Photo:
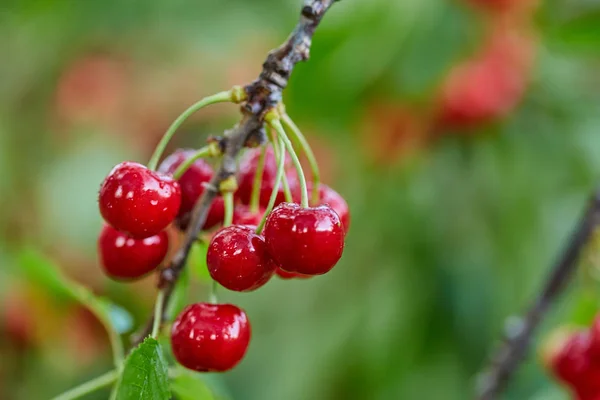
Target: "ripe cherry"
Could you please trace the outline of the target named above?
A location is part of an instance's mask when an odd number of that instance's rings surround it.
[[[204,191],[204,185],[210,181],[213,175],[213,169],[204,159],[197,159],[178,180],[181,190],[182,201],[177,218],[177,226],[182,230],[186,229],[194,206]],[[179,149],[167,157],[159,166],[158,171],[163,173],[172,175],[183,162],[195,154],[195,150],[187,150]],[[221,223],[224,217],[224,206],[222,198],[218,197],[212,204],[203,229],[209,229]]]
[[[550,361],[552,370],[558,378],[567,383],[574,386],[580,386],[586,383],[587,378],[592,368],[591,358],[589,353],[590,345],[590,335],[584,331],[573,333],[567,338],[559,349],[552,357]]]
[[[322,275],[332,269],[341,257],[344,245],[344,232],[338,215],[330,206],[322,206],[303,208],[293,203],[282,203],[271,212],[266,221],[264,235],[269,251],[277,264],[286,271],[310,275]]]
[[[263,237],[255,233],[256,226],[247,226],[233,225],[222,229],[213,237],[207,251],[207,264],[211,277],[223,286],[234,291],[252,291],[264,285],[271,277],[275,271],[276,266],[267,250],[266,244]]]
[[[240,163],[238,179],[238,188],[236,195],[243,204],[249,204],[251,199],[252,190],[254,183],[254,178],[262,150],[258,148],[247,151],[246,155]],[[275,186],[277,171],[277,163],[273,149],[270,146],[266,151],[260,191],[260,206],[267,207],[272,192]],[[296,173],[292,166],[288,156],[286,155],[285,173],[289,183],[292,193],[294,193],[298,184]],[[275,206],[286,200],[285,199],[283,184],[278,189]]]
[[[130,162],[123,162],[114,167],[102,184],[99,193],[99,205],[100,211],[105,220],[116,229],[138,239],[150,237],[156,235],[166,228],[174,219],[178,212],[181,201],[181,193],[179,184],[170,177],[150,170],[141,164]]]
[[[217,304],[199,303],[187,306],[176,319],[172,327],[171,340],[173,353],[178,362],[186,368],[200,372],[220,372],[230,370],[238,364],[245,354],[251,337],[251,329],[250,324],[244,311],[234,305],[228,304]]]
[[[306,275],[293,272],[289,272],[282,269],[278,267],[275,271],[275,274],[280,278],[286,280],[298,278],[296,279],[307,279],[311,277],[311,275]]]
[[[252,212],[249,206],[244,205],[240,204],[235,207],[233,217],[233,225],[243,225],[258,226],[264,214],[265,210],[264,208],[260,207],[258,212]]]
[[[101,265],[107,275],[115,279],[122,280],[129,280],[138,278],[143,276],[157,268],[165,257],[168,250],[168,235],[164,230],[157,235],[142,239],[134,239],[116,230],[109,225],[105,225],[102,229],[98,241],[98,249]]]
[[[526,35],[515,35],[513,31],[499,24],[492,33],[483,50],[472,58],[454,67],[442,86],[437,119],[438,125],[449,127],[470,127],[489,122],[505,116],[515,108],[521,99],[527,87],[534,52],[532,39]]]

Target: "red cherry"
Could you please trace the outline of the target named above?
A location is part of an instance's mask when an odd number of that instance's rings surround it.
[[[282,269],[278,267],[275,271],[276,275],[280,278],[286,280],[298,278],[296,279],[307,279],[311,277],[311,275],[306,275],[293,272],[289,272]]]
[[[207,264],[211,277],[223,286],[234,291],[252,291],[266,284],[275,271],[276,266],[267,250],[265,242],[263,237],[255,233],[256,227],[233,225],[220,230],[212,239],[207,252]]]
[[[251,337],[251,329],[250,324],[244,311],[234,305],[228,304],[219,304],[197,303],[185,308],[175,321],[172,327],[171,338],[173,353],[178,362],[185,367],[200,372],[220,372],[230,370],[238,364],[245,354]]]
[[[499,25],[492,33],[482,52],[470,59],[454,67],[442,87],[439,102],[439,114],[437,119],[439,125],[452,127],[469,127],[492,121],[506,116],[517,106],[526,89],[533,53],[533,40],[526,35],[516,36],[512,30]]]
[[[322,275],[332,269],[341,257],[344,245],[344,232],[338,214],[328,206],[322,206],[303,208],[293,203],[282,203],[271,212],[266,221],[264,235],[269,251],[277,264],[284,270],[309,275]]]
[[[236,195],[243,204],[250,204],[251,196],[256,171],[262,150],[258,148],[248,151],[240,163],[238,178],[238,188]],[[277,163],[273,149],[270,146],[266,151],[260,191],[260,206],[267,207],[271,194],[275,186],[277,171]],[[298,185],[296,172],[292,165],[288,155],[286,155],[285,173],[292,193]],[[283,184],[279,187],[275,205],[281,204],[285,199]]]
[[[566,339],[566,341],[558,351],[551,359],[551,366],[553,371],[558,378],[574,386],[580,386],[586,383],[587,379],[592,368],[590,353],[590,335],[584,331],[576,332]]]
[[[165,257],[168,250],[168,235],[164,230],[157,235],[142,239],[134,239],[116,230],[109,225],[105,225],[102,229],[98,241],[98,249],[101,265],[107,275],[115,279],[122,280],[129,280],[141,277],[158,267]]]
[[[204,159],[198,159],[192,165],[178,180],[181,190],[182,197],[181,206],[177,218],[177,225],[181,230],[186,230],[194,206],[204,191],[204,185],[210,181],[213,175],[213,169]],[[183,162],[195,154],[196,150],[187,150],[179,149],[167,157],[159,166],[158,171],[172,175]],[[205,230],[209,229],[221,223],[224,217],[224,204],[222,198],[219,197],[213,201],[203,228]]]
[[[233,219],[233,225],[243,225],[258,226],[260,223],[264,214],[265,210],[264,208],[260,207],[258,212],[252,212],[249,206],[245,205],[237,205],[234,210]]]
[[[99,193],[99,203],[100,211],[105,220],[116,229],[135,238],[144,238],[154,236],[166,228],[174,219],[178,212],[181,201],[181,195],[179,184],[170,177],[150,170],[141,164],[130,162],[123,162],[114,167],[102,184]]]

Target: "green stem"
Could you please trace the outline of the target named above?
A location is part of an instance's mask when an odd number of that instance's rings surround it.
[[[209,295],[209,302],[212,304],[216,304],[218,300],[217,299],[217,294],[218,284],[215,279],[212,282],[211,289]]]
[[[201,148],[193,155],[185,160],[176,170],[173,175],[173,179],[177,180],[193,165],[195,161],[201,158],[209,157],[213,151],[211,146],[205,146]]]
[[[234,205],[233,198],[233,193],[231,192],[226,192],[222,195],[224,202],[224,208],[225,212],[224,217],[224,221],[223,226],[226,227],[231,225],[233,220]]]
[[[69,400],[76,399],[80,398],[85,395],[93,392],[109,385],[115,382],[118,377],[118,373],[115,369],[100,376],[82,384],[67,391],[53,398],[52,400]]]
[[[270,213],[274,207],[275,202],[277,197],[277,193],[281,184],[284,175],[285,165],[285,157],[280,157],[278,164],[277,173],[274,188],[272,193],[268,204],[264,214],[257,228],[256,232],[259,234],[261,233],[267,218]],[[278,139],[278,143],[274,143],[273,142],[274,148],[276,144],[280,145],[279,146],[279,150],[280,154],[285,154],[285,145],[283,139],[279,135]]]
[[[280,151],[278,147],[274,144],[277,143],[272,132],[269,129],[269,139],[273,145],[274,154],[276,159],[277,164],[279,165],[279,161],[282,156],[285,164],[285,151]],[[282,180],[285,198],[286,202],[293,202],[293,200],[286,174],[284,173]]]
[[[151,337],[156,339],[159,333],[160,328],[162,321],[162,312],[165,296],[164,290],[159,290],[156,300],[154,312],[154,317],[151,335]]]
[[[294,150],[291,142],[287,136],[283,127],[279,119],[273,119],[270,123],[274,128],[279,136],[282,140],[288,153],[289,153],[297,172],[300,186],[301,194],[301,206],[305,208],[309,206],[307,188],[306,180],[299,158]]]
[[[298,127],[290,117],[288,114],[283,114],[282,119],[283,126],[292,133],[292,138],[303,151],[306,156],[310,166],[312,174],[312,201],[315,205],[319,203],[319,185],[321,181],[319,167],[315,156],[307,140]]]
[[[166,147],[176,131],[185,121],[188,118],[203,107],[213,104],[223,102],[233,101],[233,93],[231,90],[218,93],[204,98],[191,106],[186,110],[173,122],[159,142],[148,164],[148,169],[155,170],[162,155]]]
[[[253,181],[253,185],[249,207],[251,213],[256,213],[259,211],[260,199],[260,192],[262,184],[262,178],[264,170],[267,146],[266,145],[262,147],[260,157],[258,161]]]

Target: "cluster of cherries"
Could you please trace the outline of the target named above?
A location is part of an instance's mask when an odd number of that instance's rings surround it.
[[[285,175],[293,202],[285,202],[286,196],[282,185],[277,185],[277,160],[270,146],[262,156],[263,149],[250,149],[240,163],[232,224],[221,228],[225,215],[225,203],[222,196],[218,196],[211,205],[203,230],[213,232],[206,259],[211,277],[225,288],[240,292],[253,291],[267,283],[274,274],[284,279],[305,278],[326,273],[334,267],[342,255],[345,237],[349,224],[349,209],[344,199],[330,187],[320,184],[315,189],[309,181],[308,190],[318,189],[318,203],[305,207],[300,206],[301,188],[296,170],[289,161],[285,160]],[[132,280],[148,274],[160,265],[168,252],[168,237],[166,229],[172,224],[182,230],[188,226],[193,208],[213,176],[212,166],[202,159],[195,160],[177,180],[172,177],[175,171],[196,152],[192,150],[178,150],[165,159],[156,172],[135,162],[124,162],[115,166],[101,185],[99,196],[100,211],[107,224],[103,227],[98,244],[101,264],[108,276],[120,280]],[[250,338],[250,324],[244,311],[232,304],[199,303],[188,306],[176,319],[172,327],[171,339],[174,356],[183,366],[198,371],[224,371],[232,368],[244,357]],[[266,218],[263,230],[257,231],[269,202],[274,190],[276,194],[275,206]],[[260,184],[257,201],[252,201],[255,181]],[[262,163],[262,176],[256,181],[256,175]]]
[[[550,341],[545,353],[546,363],[553,374],[571,389],[576,400],[600,400],[600,315],[589,329],[567,332],[558,332],[554,339]]]

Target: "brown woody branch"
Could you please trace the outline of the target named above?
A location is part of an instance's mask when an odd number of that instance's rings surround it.
[[[211,203],[219,194],[220,183],[236,174],[236,158],[246,143],[255,141],[263,126],[265,114],[281,101],[283,91],[287,85],[292,72],[297,63],[308,59],[313,35],[322,18],[336,0],[305,0],[300,19],[294,31],[282,45],[269,53],[257,80],[244,87],[248,98],[241,106],[242,119],[234,128],[225,132],[223,157],[219,168],[193,209],[191,221],[186,231],[183,244],[161,274],[159,286],[164,292],[163,319],[176,283],[187,261],[190,251],[206,220]],[[133,340],[134,347],[152,332],[153,316]]]
[[[481,377],[477,400],[493,400],[497,398],[512,376],[527,353],[532,336],[553,303],[560,295],[571,280],[576,270],[581,252],[589,240],[595,229],[600,223],[600,189],[590,199],[587,209],[571,237],[567,246],[551,271],[549,276],[538,297],[524,317],[515,329],[508,333],[504,343],[493,358],[488,370]]]

